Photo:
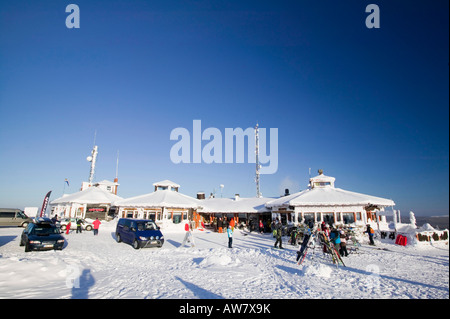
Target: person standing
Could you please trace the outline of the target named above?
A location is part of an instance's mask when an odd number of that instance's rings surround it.
[[[228,241],[228,248],[232,248],[233,234],[233,230],[230,224],[227,229]]]
[[[340,235],[339,231],[335,228],[333,228],[330,234],[330,238],[331,244],[332,242],[334,246],[337,252],[338,251],[340,250],[340,244],[341,242]]]
[[[311,228],[307,228],[303,238],[303,241],[300,247],[299,251],[297,251],[297,256],[296,260],[298,261],[304,256],[305,250],[306,249],[312,235],[312,233]]]
[[[342,229],[340,232],[340,238],[341,238],[340,249],[339,251],[341,256],[344,257],[344,256],[346,257],[348,256],[348,252],[346,246],[347,241],[347,237],[344,231]]]
[[[98,216],[94,222],[93,223],[94,228],[93,226],[94,235],[98,235],[98,233],[99,227],[101,223],[98,219]]]
[[[229,226],[231,226],[232,231],[234,231],[235,223],[234,217],[230,219]]]
[[[218,232],[221,233],[222,233],[222,229],[223,225],[222,217],[219,217],[218,221],[217,222]]]
[[[56,213],[55,216],[53,216],[51,220],[53,224],[57,225],[58,221],[59,223],[58,219],[58,215]]]
[[[66,226],[66,235],[68,235],[71,227],[71,222],[69,218],[69,221],[67,225]]]
[[[264,225],[262,219],[260,219],[259,224],[259,230],[262,235],[264,230]]]
[[[76,232],[77,233],[82,233],[82,221],[79,217],[76,222],[77,227]]]
[[[369,244],[375,246],[374,239],[373,240],[375,232],[371,226],[369,225],[371,224],[367,224],[367,230],[363,233],[368,233],[369,239]]]
[[[277,244],[279,243],[279,248],[282,249],[283,249],[282,244],[282,226],[280,222],[277,222],[276,226],[275,224],[276,236],[275,234],[276,241],[274,247],[275,248],[277,248]]]
[[[182,243],[182,247],[185,246],[186,243],[190,243],[192,248],[193,247],[195,246],[194,240],[189,222],[186,222],[185,227],[185,235],[184,239]]]

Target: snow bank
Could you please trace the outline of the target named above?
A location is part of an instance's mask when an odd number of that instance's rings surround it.
[[[449,250],[432,245],[421,247],[402,247],[391,244],[377,243],[376,247],[363,244],[359,251],[344,258],[346,267],[335,268],[329,255],[323,255],[321,248],[309,253],[301,266],[297,265],[295,258],[298,248],[287,244],[287,237],[282,238],[284,249],[273,249],[274,241],[271,234],[247,233],[238,230],[234,232],[233,249],[227,248],[227,235],[207,231],[194,231],[195,247],[191,248],[181,247],[185,232],[163,232],[166,239],[164,247],[135,250],[130,245],[116,242],[114,234],[115,226],[113,222],[102,222],[98,236],[86,231],[80,234],[73,232],[65,236],[67,243],[62,251],[31,252],[27,253],[19,245],[21,228],[0,228],[0,298],[56,298],[117,299],[122,298],[181,299],[232,299],[277,298],[284,299],[307,298],[423,298],[449,298]],[[343,291],[352,293],[346,296]],[[366,288],[369,281],[371,289]]]
[[[301,273],[305,276],[315,276],[327,278],[330,278],[333,271],[334,270],[330,267],[321,263],[310,263],[312,264],[304,265],[302,266]]]

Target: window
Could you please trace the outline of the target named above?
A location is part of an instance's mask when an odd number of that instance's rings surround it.
[[[307,224],[311,221],[314,222],[314,213],[304,213],[304,223]]]
[[[7,218],[15,218],[15,212],[0,212],[0,217]]]
[[[344,224],[350,224],[355,222],[354,217],[354,213],[345,213],[341,214],[343,215],[343,220]]]
[[[326,186],[330,186],[331,184],[331,182],[315,182],[314,185],[317,186],[322,187]]]

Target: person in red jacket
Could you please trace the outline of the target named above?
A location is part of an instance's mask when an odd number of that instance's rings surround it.
[[[192,248],[193,247],[195,246],[194,240],[191,229],[189,223],[189,221],[188,220],[185,224],[185,236],[181,246],[183,247],[186,243],[190,243]]]
[[[96,219],[93,223],[94,235],[98,235],[98,233],[99,227],[101,223],[98,219],[97,217]]]
[[[71,224],[70,219],[68,223],[66,226],[66,233],[68,236],[71,226]]]

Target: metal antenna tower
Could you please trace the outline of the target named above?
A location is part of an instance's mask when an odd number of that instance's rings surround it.
[[[95,168],[98,151],[98,146],[94,145],[96,144],[96,136],[97,132],[95,129],[94,138],[94,144],[93,148],[91,152],[91,155],[87,157],[87,161],[92,163],[91,164],[89,179],[89,184],[92,184],[94,175],[95,173]]]
[[[259,198],[261,197],[260,186],[260,173],[259,154],[259,135],[258,122],[255,127],[255,149],[256,169],[256,173],[255,177],[256,187],[256,197]]]

